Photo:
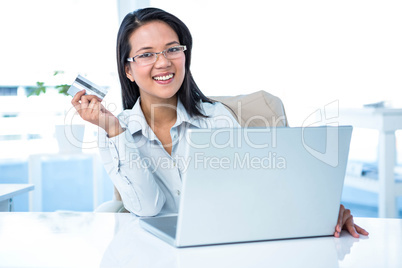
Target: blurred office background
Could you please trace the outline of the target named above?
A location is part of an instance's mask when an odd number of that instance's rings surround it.
[[[149,6],[159,7],[176,15],[186,23],[193,35],[192,72],[201,90],[208,96],[246,94],[263,89],[283,99],[290,126],[302,126],[310,115],[329,104],[335,104],[339,109],[360,108],[365,104],[384,101],[386,107],[402,108],[402,16],[402,3],[398,1],[366,1],[360,0],[322,1],[316,0],[294,1],[164,0],[12,0],[0,0],[0,183],[28,183],[33,173],[41,178],[41,199],[35,208],[27,194],[15,199],[15,211],[27,211],[31,208],[46,211],[65,210],[91,211],[103,202],[112,199],[112,184],[98,162],[96,145],[97,129],[74,116],[68,120],[85,125],[84,148],[82,153],[60,154],[53,126],[66,123],[66,114],[71,114],[71,97],[59,95],[55,89],[49,89],[45,95],[27,97],[30,88],[39,80],[50,86],[72,82],[78,73],[96,83],[109,88],[109,92],[103,103],[116,115],[121,111],[120,94],[115,58],[115,44],[119,24],[125,14],[138,8]],[[350,160],[375,166],[378,160],[378,131],[358,128],[354,130],[350,156]],[[378,217],[378,194],[345,186],[342,200],[358,216]],[[396,131],[397,164],[402,166],[402,134]],[[53,76],[54,71],[63,71],[61,75]],[[402,211],[402,201],[399,197],[398,204]]]

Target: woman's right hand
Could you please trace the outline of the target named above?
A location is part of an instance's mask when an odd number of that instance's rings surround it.
[[[85,89],[76,93],[71,102],[83,120],[87,121],[100,127],[104,129],[107,133],[109,137],[114,137],[125,131],[121,127],[119,122],[117,118],[101,104],[102,100],[98,97],[94,95],[85,95]]]

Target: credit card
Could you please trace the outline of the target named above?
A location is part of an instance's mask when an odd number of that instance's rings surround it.
[[[102,99],[106,96],[108,89],[103,87],[101,87],[95,84],[84,77],[80,75],[78,75],[75,80],[72,84],[70,88],[68,89],[67,93],[72,96],[75,96],[76,93],[84,89],[86,90],[85,96],[86,95],[95,95]]]

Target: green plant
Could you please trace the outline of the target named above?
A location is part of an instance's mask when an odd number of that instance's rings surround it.
[[[47,88],[50,88],[50,86],[45,86],[45,82],[38,82],[40,81],[36,82],[36,86],[30,87],[27,88],[27,95],[28,97],[34,95],[38,96],[39,95],[43,93],[46,93]],[[64,84],[60,84],[53,87],[58,90],[58,93],[65,95],[69,95],[67,92],[69,88],[72,85]],[[61,71],[55,71],[53,75],[54,76],[55,76],[59,74],[63,74],[65,72]]]

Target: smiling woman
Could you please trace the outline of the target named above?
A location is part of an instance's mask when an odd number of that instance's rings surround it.
[[[127,14],[121,25],[117,40],[117,55],[119,75],[122,91],[124,111],[117,118],[104,108],[97,98],[79,92],[73,99],[72,103],[83,119],[95,124],[104,129],[100,134],[100,148],[102,160],[113,182],[120,193],[126,208],[137,215],[151,216],[163,213],[177,212],[180,198],[182,167],[176,166],[175,158],[184,157],[187,144],[184,138],[188,128],[231,128],[240,126],[231,114],[221,103],[212,101],[200,91],[191,74],[190,68],[192,44],[192,37],[187,27],[176,17],[160,9],[146,8]],[[164,159],[173,165],[169,167],[159,167],[135,168],[132,164],[133,157],[141,159]]]
[[[85,95],[85,91],[78,92],[72,100],[72,104],[83,119],[100,127],[105,131],[100,131],[99,146],[102,160],[109,175],[121,196],[124,205],[127,210],[139,216],[153,216],[178,212],[182,187],[183,166],[177,163],[177,159],[186,157],[189,146],[192,146],[191,140],[185,138],[191,128],[216,129],[224,128],[231,129],[240,127],[237,121],[222,103],[209,99],[200,91],[193,78],[190,71],[192,44],[191,34],[183,22],[173,15],[157,8],[144,8],[127,14],[122,23],[117,37],[117,56],[119,75],[122,92],[124,110],[117,118],[105,108],[98,97],[91,95]],[[341,206],[334,236],[339,237],[342,228],[346,229],[357,238],[361,234],[368,234],[365,230],[354,224],[350,211]],[[146,159],[152,159],[143,165],[132,165]],[[171,165],[155,165],[153,159],[157,159],[156,163],[171,163]]]

